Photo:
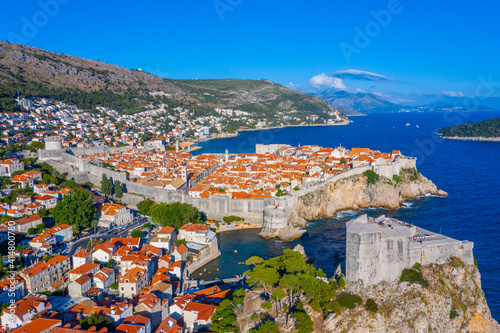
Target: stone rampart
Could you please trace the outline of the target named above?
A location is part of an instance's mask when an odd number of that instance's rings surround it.
[[[432,263],[442,264],[446,262],[452,257],[459,257],[466,265],[473,266],[473,243],[466,241],[460,241],[416,227],[400,221],[382,216],[374,220],[363,215],[348,222],[346,226],[346,279],[352,283],[361,282],[365,285],[370,285],[385,281],[390,282],[396,280],[404,269],[410,268],[417,262],[425,266]]]

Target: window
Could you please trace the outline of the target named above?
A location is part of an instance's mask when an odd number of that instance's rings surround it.
[[[131,291],[134,291],[134,287],[131,287]]]
[[[124,291],[124,287],[121,287],[121,290]]]

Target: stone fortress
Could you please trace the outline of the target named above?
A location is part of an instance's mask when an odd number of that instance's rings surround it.
[[[403,269],[410,268],[417,262],[425,266],[432,263],[443,264],[451,257],[458,257],[467,265],[473,265],[473,243],[468,241],[460,241],[418,227],[383,215],[373,219],[364,214],[346,223],[346,279],[350,282],[361,282],[365,285],[372,285],[385,281],[389,282],[395,280],[400,276]]]

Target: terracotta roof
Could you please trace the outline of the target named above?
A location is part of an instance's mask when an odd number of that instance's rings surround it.
[[[185,253],[188,249],[184,244],[182,244],[176,248],[176,250],[180,255],[181,253],[181,255]]]
[[[97,263],[84,263],[84,264],[68,272],[70,274],[85,274],[95,269],[95,268],[101,266]]]
[[[202,224],[198,224],[188,223],[181,227],[180,230],[191,232],[203,231],[207,231],[210,227],[207,225]]]
[[[12,333],[38,333],[43,332],[50,329],[52,327],[61,325],[61,320],[54,319],[38,318],[19,328],[11,332]]]

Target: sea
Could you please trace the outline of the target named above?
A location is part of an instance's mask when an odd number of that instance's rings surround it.
[[[374,114],[350,118],[353,122],[345,126],[305,126],[241,132],[237,137],[211,140],[198,144],[204,148],[195,153],[224,153],[226,149],[231,153],[255,152],[255,144],[283,143],[293,145],[318,145],[326,147],[367,147],[385,152],[400,150],[404,155],[417,157],[417,169],[450,195],[445,198],[428,196],[406,202],[404,206],[396,210],[374,209],[341,212],[334,218],[309,221],[307,226],[308,236],[302,239],[286,242],[275,239],[265,240],[258,236],[259,230],[237,230],[218,234],[222,256],[192,274],[198,278],[207,280],[232,277],[236,274],[241,274],[249,268],[242,263],[248,258],[255,255],[265,258],[281,255],[283,250],[300,244],[304,246],[306,255],[313,259],[313,264],[330,276],[336,269],[334,256],[345,254],[345,223],[359,214],[374,216],[382,214],[461,240],[474,241],[474,253],[482,278],[482,286],[494,319],[500,320],[500,239],[500,142],[459,141],[442,139],[436,134],[439,128],[500,117],[500,111],[484,112],[467,112]]]

